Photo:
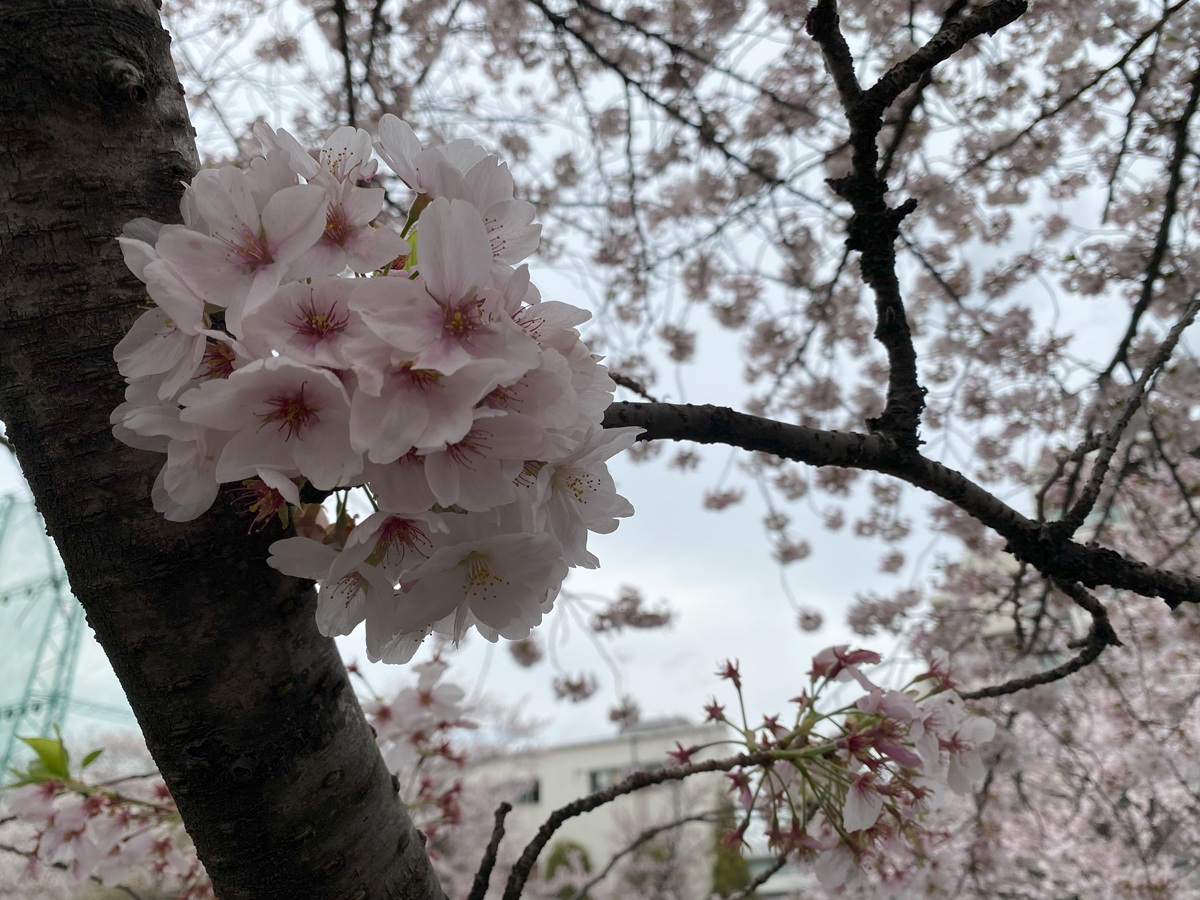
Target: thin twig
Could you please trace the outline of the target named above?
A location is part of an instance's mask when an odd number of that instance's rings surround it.
[[[332,10],[336,17],[339,48],[344,64],[344,86],[346,94],[348,125],[352,127],[357,127],[356,103],[351,50],[349,40],[347,25],[348,12],[345,0],[333,0]]]
[[[674,55],[685,57],[717,72],[744,87],[751,89],[779,106],[819,118],[819,113],[813,111],[807,105],[788,100],[769,88],[742,75],[734,69],[727,66],[717,65],[715,56],[706,56],[687,45],[674,41],[664,33],[650,30],[637,23],[622,17],[587,0],[574,0],[576,6],[614,23],[623,28],[631,30],[647,39],[661,44]]]
[[[655,785],[684,779],[703,772],[727,771],[739,767],[752,767],[766,764],[774,759],[775,750],[761,750],[726,758],[701,761],[680,766],[672,766],[650,771],[638,771],[605,790],[590,794],[552,812],[512,868],[502,900],[520,900],[521,894],[541,851],[565,821],[611,802],[618,797]]]
[[[1108,378],[1119,364],[1127,362],[1128,352],[1133,343],[1141,317],[1149,308],[1154,298],[1154,287],[1161,274],[1161,268],[1169,246],[1171,229],[1177,212],[1179,195],[1183,182],[1184,163],[1191,154],[1189,138],[1190,123],[1200,104],[1200,67],[1198,67],[1190,82],[1191,91],[1182,114],[1174,124],[1176,136],[1172,157],[1167,167],[1168,183],[1163,196],[1163,211],[1154,245],[1145,269],[1140,294],[1132,312],[1129,325],[1112,360],[1100,378]]]
[[[1085,94],[1100,83],[1108,74],[1119,69],[1132,59],[1137,50],[1151,37],[1160,32],[1175,13],[1189,5],[1194,0],[1178,0],[1175,4],[1165,9],[1156,23],[1134,41],[1120,58],[1107,68],[1098,71],[1072,93],[1061,99],[1053,106],[1042,106],[1026,126],[986,152],[963,170],[962,175],[966,177],[991,162],[996,156],[1009,150],[1021,141],[1029,137],[1037,126],[1056,117],[1068,107],[1079,101]]]
[[[784,867],[787,861],[787,854],[785,853],[776,857],[772,864],[765,869],[739,892],[730,896],[727,900],[746,900],[753,894],[755,890],[763,885],[773,876]]]
[[[1054,585],[1065,593],[1078,605],[1092,615],[1092,625],[1078,655],[1062,664],[1046,671],[1028,676],[1012,679],[1002,684],[959,694],[966,700],[991,698],[1010,694],[1063,679],[1092,663],[1110,646],[1119,647],[1123,645],[1117,636],[1102,604],[1077,583],[1055,578]]]
[[[93,883],[123,892],[133,900],[143,900],[142,896],[123,884],[107,885],[96,875],[89,875],[88,879]],[[30,854],[14,846],[4,843],[0,843],[0,850],[29,858]],[[40,863],[63,872],[69,871],[70,866],[63,862]]]
[[[483,900],[486,894],[490,882],[490,878],[496,861],[499,845],[505,833],[504,824],[505,818],[512,809],[512,805],[507,802],[501,802],[494,815],[494,825],[492,834],[473,882],[472,890],[468,896],[468,900]]]
[[[1193,296],[1180,317],[1147,363],[1135,384],[1120,416],[1100,442],[1099,451],[1088,480],[1076,502],[1055,526],[1065,535],[1073,535],[1091,511],[1099,495],[1112,458],[1127,427],[1140,407],[1149,383],[1169,360],[1184,331],[1191,325],[1200,309],[1200,291]],[[1200,90],[1200,76],[1196,87]]]
[[[715,810],[704,813],[677,819],[665,824],[648,828],[641,833],[635,840],[613,855],[602,871],[575,891],[567,900],[584,900],[589,890],[601,882],[615,867],[619,861],[662,833],[696,822],[712,822],[718,814]]]
[[[581,46],[588,55],[630,87],[653,107],[660,110],[677,123],[694,131],[703,147],[714,149],[728,161],[762,180],[768,190],[778,188],[826,210],[829,205],[818,197],[812,196],[797,186],[738,154],[718,133],[712,117],[697,104],[697,115],[693,118],[676,102],[658,96],[640,80],[634,77],[617,62],[610,58],[580,29],[571,27],[567,16],[558,14],[549,8],[543,0],[526,0],[529,4],[539,10],[556,31],[567,34]]]
[[[629,390],[651,402],[660,402],[650,394],[643,383],[630,377],[614,372],[610,371],[609,376],[618,386],[623,387]]]
[[[876,83],[864,93],[864,100],[881,113],[904,91],[913,85],[927,72],[956,53],[977,37],[994,32],[1018,19],[1028,8],[1027,0],[994,0],[986,5],[975,9],[959,20],[943,24],[942,28],[920,48],[882,75]]]

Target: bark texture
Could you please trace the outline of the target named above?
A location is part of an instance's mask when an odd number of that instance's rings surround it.
[[[151,509],[149,491],[162,457],[125,448],[112,439],[107,418],[124,390],[110,353],[145,301],[140,283],[125,270],[114,236],[136,215],[178,222],[179,183],[197,168],[193,136],[163,30],[150,0],[5,0],[0,10],[0,252],[0,415],[86,613],[129,698],[150,747],[221,898],[356,898],[442,898],[419,836],[398,800],[333,644],[315,631],[313,591],[307,584],[281,577],[263,564],[271,534],[247,538],[246,522],[221,504],[196,523],[174,526]]]

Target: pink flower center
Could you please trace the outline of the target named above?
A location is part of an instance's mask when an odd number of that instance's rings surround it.
[[[455,463],[468,469],[473,469],[474,457],[479,457],[484,455],[483,451],[490,449],[490,445],[485,440],[490,434],[476,430],[472,430],[460,441],[447,447],[445,451]]]
[[[491,560],[488,555],[477,551],[471,551],[463,561],[467,576],[467,593],[483,600],[495,599],[496,586],[502,584],[508,585],[510,582],[499,577],[491,568]]]
[[[234,370],[234,364],[236,360],[236,354],[231,346],[222,342],[210,341],[207,345],[201,363],[201,373],[204,378],[228,378]]]
[[[320,341],[331,334],[339,334],[345,331],[349,320],[348,314],[339,314],[336,303],[329,304],[328,308],[318,309],[311,297],[306,306],[301,305],[294,320],[289,320],[287,324],[293,328],[298,335]]]
[[[467,341],[473,333],[483,327],[481,303],[476,302],[471,302],[445,308],[444,319],[444,331],[461,341]]]
[[[344,246],[347,240],[352,235],[353,227],[347,217],[345,209],[340,205],[331,203],[328,208],[326,225],[323,238],[340,246]]]
[[[398,562],[402,562],[407,552],[411,550],[423,557],[429,556],[420,546],[432,549],[432,544],[424,532],[416,522],[399,517],[391,517],[385,521],[378,533],[375,550],[367,560],[372,564],[377,565],[394,552],[398,554]]]
[[[289,440],[294,436],[298,435],[309,425],[319,421],[318,411],[308,403],[304,396],[306,382],[304,382],[297,393],[277,395],[265,400],[266,405],[272,407],[272,411],[261,415],[264,424],[260,428],[271,422],[279,422],[278,430],[288,429],[285,440]]]
[[[506,386],[500,386],[492,390],[488,395],[483,398],[482,405],[492,409],[509,409],[518,407],[523,404],[516,391],[518,384]]]
[[[265,234],[261,230],[256,233],[244,225],[240,234],[236,235],[234,239],[226,242],[231,249],[226,259],[231,258],[234,264],[251,271],[275,263]]]
[[[424,393],[441,382],[442,374],[434,370],[414,368],[412,363],[407,363],[396,373],[408,379],[411,387]]]
[[[233,492],[232,497],[235,503],[254,515],[248,530],[252,532],[264,528],[268,522],[289,505],[286,499],[275,489],[268,486],[259,479],[249,479],[243,481],[240,488]]]

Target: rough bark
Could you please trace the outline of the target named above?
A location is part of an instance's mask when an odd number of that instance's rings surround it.
[[[149,0],[7,0],[0,8],[0,198],[0,413],[77,595],[128,696],[150,747],[221,898],[441,898],[420,839],[399,802],[332,642],[316,633],[312,588],[274,573],[262,563],[270,536],[246,536],[246,521],[221,504],[195,524],[167,524],[150,508],[149,491],[162,457],[125,448],[112,439],[107,418],[123,392],[110,352],[145,302],[141,286],[124,268],[114,235],[136,215],[178,222],[179,183],[197,167],[193,137],[164,33]]]

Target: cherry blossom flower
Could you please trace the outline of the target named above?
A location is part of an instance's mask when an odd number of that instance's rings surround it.
[[[546,529],[562,543],[566,557],[572,564],[590,568],[598,567],[598,559],[586,549],[587,532],[610,533],[617,528],[617,518],[633,515],[632,505],[617,493],[606,463],[609,458],[631,446],[641,432],[641,428],[594,429],[573,451],[561,459],[546,463],[539,468],[535,485],[534,518],[537,527]]]
[[[425,562],[407,574],[396,609],[396,622],[402,632],[419,631],[454,615],[453,638],[459,641],[466,630],[468,613],[506,639],[523,639],[542,619],[544,601],[551,592],[556,592],[566,574],[567,566],[561,559],[561,548],[550,535],[504,534],[486,536],[487,528],[467,528],[464,522],[458,530],[463,537],[473,531],[481,536],[440,548]]]
[[[884,806],[884,798],[874,786],[875,774],[870,772],[864,772],[853,778],[842,811],[842,827],[849,832],[868,829],[875,825]]]
[[[219,482],[231,481],[253,476],[259,468],[272,468],[291,475],[304,474],[317,488],[328,489],[351,484],[362,468],[361,456],[351,448],[349,438],[350,401],[341,383],[328,370],[298,364],[284,358],[268,358],[239,369],[226,379],[208,381],[179,398],[184,408],[180,419],[212,429],[233,432],[218,461],[216,475]]]
[[[418,268],[422,283],[398,277],[369,279],[357,286],[350,305],[361,313],[369,328],[398,349],[415,354],[415,365],[450,375],[478,359],[505,366],[499,374],[500,383],[513,380],[538,363],[537,346],[507,314],[491,312],[478,294],[492,265],[487,236],[477,211],[465,201],[434,200],[419,219]]]
[[[121,374],[129,379],[134,380],[160,375],[164,376],[160,386],[160,393],[163,399],[174,396],[192,378],[199,367],[207,348],[207,337],[199,332],[187,334],[160,308],[152,308],[143,313],[113,350]]]
[[[433,197],[444,196],[437,192],[442,180],[466,172],[488,154],[471,140],[458,140],[432,148],[423,148],[408,124],[391,114],[385,114],[379,121],[379,137],[375,144],[376,151],[402,181],[418,193],[431,193]]]
[[[870,690],[877,687],[868,680],[858,667],[863,664],[874,664],[880,661],[880,654],[867,650],[850,650],[848,644],[825,649],[813,657],[810,676],[814,678],[835,679],[839,681],[846,681],[852,678],[858,681],[865,689]]]
[[[382,268],[408,255],[410,245],[394,231],[373,224],[381,212],[386,194],[381,188],[363,188],[348,179],[328,187],[329,200],[324,231],[317,242],[306,255],[305,260],[318,272],[340,272],[344,267],[361,274]]]
[[[355,341],[364,339],[369,333],[358,314],[349,308],[349,298],[354,288],[353,280],[319,275],[311,279],[286,283],[243,319],[244,338],[242,343],[259,358],[266,358],[275,352],[297,363],[336,370],[350,368],[353,355],[351,348]]]
[[[161,261],[170,265],[183,283],[206,302],[225,309],[227,325],[240,335],[242,314],[268,298],[288,274],[311,275],[328,273],[318,267],[306,264],[304,272],[292,272],[292,264],[300,260],[319,241],[324,232],[328,200],[325,190],[315,185],[297,185],[275,192],[261,211],[256,207],[245,173],[230,167],[217,170],[202,170],[193,180],[188,194],[211,233],[207,234],[187,228],[164,229],[155,248]]]

